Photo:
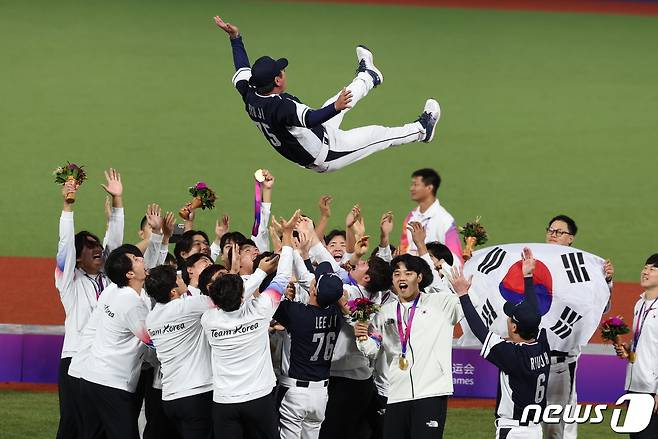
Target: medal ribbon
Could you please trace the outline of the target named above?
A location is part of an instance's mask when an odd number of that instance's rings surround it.
[[[633,338],[634,340],[632,348],[632,352],[635,352],[639,341],[642,330],[648,314],[653,309],[654,305],[658,299],[658,296],[651,304],[645,312],[644,309],[647,301],[643,301],[642,306],[638,315],[638,320],[636,325],[636,329]]]
[[[261,185],[256,179],[255,184],[255,188],[254,211],[254,222],[252,228],[252,236],[258,236],[258,232],[261,219]]]
[[[406,356],[406,351],[408,342],[410,338],[410,334],[413,320],[417,304],[421,294],[418,294],[411,307],[409,317],[405,331],[403,331],[402,324],[402,320],[401,305],[398,301],[397,308],[397,324],[398,332],[401,344],[402,356],[404,359]]]

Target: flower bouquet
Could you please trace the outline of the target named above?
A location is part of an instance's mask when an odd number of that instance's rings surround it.
[[[636,358],[635,352],[630,351],[620,340],[620,336],[629,333],[630,329],[623,320],[622,316],[610,317],[601,324],[601,335],[603,340],[612,341],[613,345],[622,347],[624,354],[623,358],[627,358],[629,362],[634,363]]]
[[[353,322],[368,323],[372,318],[379,310],[379,306],[370,300],[366,298],[359,298],[352,300],[348,301],[348,307],[350,311],[350,315]],[[368,338],[365,337],[360,337],[359,340],[362,341]]]
[[[52,172],[55,177],[55,182],[62,185],[70,181],[75,181],[76,184],[76,188],[82,184],[87,178],[85,171],[83,169],[84,166],[79,166],[73,163],[67,161],[66,165],[58,167]],[[76,192],[68,192],[65,197],[67,203],[75,203]]]
[[[488,238],[486,230],[480,222],[480,217],[477,217],[474,222],[465,224],[463,227],[459,227],[460,233],[464,238],[465,247],[462,255],[465,261],[471,258],[475,246],[484,244],[487,242]]]
[[[192,211],[200,207],[205,210],[206,208],[213,209],[217,198],[213,190],[207,186],[205,182],[198,182],[197,184],[189,188],[189,192],[194,198],[179,210],[179,214],[184,220],[188,220]]]

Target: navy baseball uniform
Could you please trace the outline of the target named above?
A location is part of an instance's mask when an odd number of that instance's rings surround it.
[[[280,381],[280,434],[282,439],[317,438],[324,418],[328,395],[327,390],[333,352],[336,340],[342,324],[343,316],[341,310],[335,303],[342,295],[343,285],[339,277],[333,274],[330,263],[321,263],[316,270],[316,283],[311,288],[311,295],[316,294],[317,301],[306,304],[286,300],[281,303],[273,318],[283,325],[290,335],[290,356],[288,370],[282,370]]]
[[[230,39],[236,72],[231,80],[242,98],[248,115],[275,150],[292,162],[317,172],[330,172],[340,169],[373,153],[393,146],[419,141],[428,142],[433,139],[435,126],[440,116],[440,107],[434,99],[427,100],[423,113],[417,120],[399,127],[367,126],[345,131],[338,128],[349,108],[339,112],[334,105],[340,93],[332,97],[318,110],[310,108],[294,96],[283,92],[276,94],[271,91],[276,79],[289,64],[285,58],[276,60],[266,56],[259,58],[251,67],[240,35]],[[371,51],[360,45],[356,50],[359,63],[356,77],[346,88],[352,93],[351,106],[367,95],[370,90],[383,82],[383,75],[373,64]]]
[[[464,313],[470,327],[483,344],[481,355],[499,368],[499,379],[497,395],[496,416],[497,438],[516,439],[541,439],[543,433],[539,424],[524,424],[520,423],[525,406],[536,404],[546,408],[546,391],[550,369],[550,348],[545,330],[541,329],[536,339],[525,342],[515,342],[503,339],[498,335],[487,330],[472,304],[468,295],[462,295],[460,299]],[[538,308],[532,276],[524,278],[526,300],[516,305],[505,303],[504,311],[517,325],[518,330],[532,333],[538,330],[541,319]]]

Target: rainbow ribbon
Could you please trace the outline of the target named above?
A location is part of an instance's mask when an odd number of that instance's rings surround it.
[[[260,224],[261,218],[261,194],[262,190],[261,185],[256,179],[255,181],[255,187],[254,194],[255,192],[254,205],[254,222],[252,228],[252,236],[258,236],[258,232]]]

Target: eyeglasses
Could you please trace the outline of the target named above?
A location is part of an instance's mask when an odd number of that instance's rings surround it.
[[[553,229],[549,227],[550,228],[546,228],[546,231],[547,235],[555,235],[556,237],[560,237],[566,234],[568,235],[572,235],[571,233],[567,231],[563,231],[558,229]]]

